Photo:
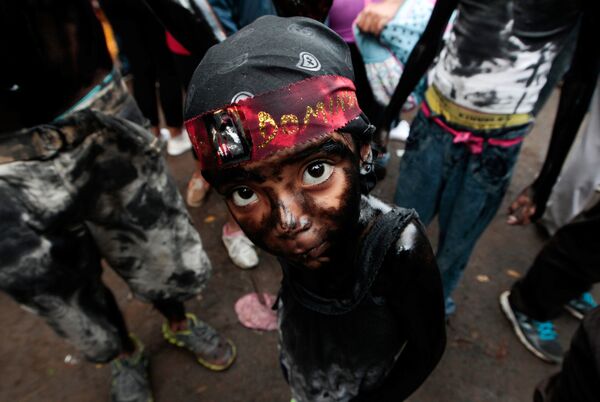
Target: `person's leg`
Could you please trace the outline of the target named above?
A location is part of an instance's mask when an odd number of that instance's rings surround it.
[[[539,221],[552,235],[562,226],[568,223],[587,206],[595,190],[600,187],[600,144],[600,95],[600,78],[596,86],[596,90],[590,106],[591,111],[586,122],[582,126],[577,136],[577,141],[573,146],[563,167],[559,178],[553,189],[548,201],[545,212]]]
[[[173,54],[174,61],[178,76],[184,92],[187,92],[187,88],[190,82],[194,72],[196,68],[201,60],[201,58],[199,58],[195,55],[185,55]]]
[[[69,340],[92,361],[105,362],[131,347],[123,319],[109,291],[100,282],[101,271],[98,252],[86,228],[82,223],[79,185],[84,187],[89,170],[81,167],[88,166],[89,143],[85,142],[70,151],[58,152],[52,159],[43,160],[17,161],[0,165],[0,250],[0,287],[18,301],[38,313],[60,334]],[[50,124],[31,129],[35,132],[48,133],[40,136],[41,140],[52,137],[53,132],[61,130],[92,135],[95,129],[87,126],[77,117],[66,116],[59,127],[54,128]],[[22,136],[26,137],[30,134],[23,131]]]
[[[235,347],[206,324],[198,320],[191,314],[186,314],[182,323],[183,301],[199,293],[209,277],[211,265],[204,250],[198,233],[193,226],[177,188],[167,171],[167,167],[151,135],[140,127],[123,120],[104,116],[98,116],[104,126],[103,152],[96,157],[95,164],[99,168],[90,180],[96,184],[94,201],[87,213],[87,222],[102,254],[113,269],[126,280],[136,296],[153,303],[166,317],[168,321],[163,327],[163,332],[169,341],[192,350],[203,364],[212,369],[224,369],[232,363],[235,356]],[[189,328],[183,333],[173,332],[172,328]],[[102,180],[103,177],[119,177],[112,181]]]
[[[564,304],[590,289],[592,283],[600,282],[600,249],[597,244],[600,237],[600,201],[592,207],[581,214],[570,223],[559,229],[556,233],[545,245],[524,277],[513,285],[509,299],[512,306],[519,311],[534,319],[541,321],[551,320],[555,318],[562,312]]]
[[[353,67],[355,75],[356,92],[358,101],[359,104],[371,122],[375,123],[379,120],[383,112],[383,106],[376,102],[367,75],[363,59],[355,43],[348,43],[351,55]]]
[[[84,226],[80,225],[48,233],[37,233],[24,225],[14,225],[18,222],[3,221],[11,225],[11,231],[22,239],[29,239],[28,243],[21,243],[18,249],[10,252],[15,258],[1,266],[2,290],[8,293],[20,304],[42,317],[59,335],[71,343],[90,361],[97,363],[107,363],[123,353],[133,353],[135,348],[130,339],[122,316],[111,293],[100,281],[101,270],[99,262],[99,256],[89,234]],[[2,241],[0,247],[2,251],[10,242]]]
[[[452,139],[450,134],[445,132],[433,122],[425,117],[422,112],[418,112],[411,126],[411,131],[406,143],[406,150],[400,162],[399,172],[394,199],[394,203],[402,207],[416,209],[420,219],[425,225],[429,224],[437,213],[441,191],[444,186],[444,177],[446,154],[451,148]]]
[[[159,116],[158,111],[156,91],[156,67],[154,63],[154,59],[147,43],[144,19],[147,16],[134,15],[126,21],[120,21],[115,27],[116,32],[119,36],[122,47],[121,51],[125,54],[129,62],[131,72],[133,76],[133,95],[144,117],[149,120],[154,134],[158,135]]]
[[[560,228],[543,248],[524,277],[513,285],[511,290],[503,292],[500,297],[500,306],[513,327],[518,338],[527,349],[540,359],[553,363],[561,362],[563,353],[562,348],[558,342],[552,321],[566,307],[590,288],[592,283],[600,281],[600,251],[597,240],[600,236],[600,201],[570,223]]]
[[[183,98],[182,83],[179,78],[172,54],[166,44],[166,40],[164,28],[156,20],[156,26],[153,28],[158,31],[153,35],[155,42],[153,49],[155,56],[159,89],[160,106],[164,114],[166,124],[172,134],[180,135],[183,124]]]
[[[79,168],[85,161],[77,156],[86,155],[76,148],[71,155],[59,155],[55,160],[18,162],[0,166],[0,197],[0,218],[3,223],[0,233],[0,288],[29,310],[38,314],[59,334],[75,346],[88,360],[98,363],[111,363],[112,373],[111,394],[114,401],[137,400],[152,400],[151,392],[147,375],[147,360],[140,342],[134,343],[129,335],[122,315],[111,292],[101,281],[100,257],[87,228],[81,223],[77,223],[79,207],[71,191],[86,180],[80,180],[89,172]],[[68,191],[62,184],[65,178],[63,170],[68,165],[76,165],[78,174]]]
[[[600,307],[589,313],[579,327],[572,339],[570,349],[565,358],[561,371],[544,381],[535,389],[534,402],[562,402],[566,401],[589,402],[600,401]]]
[[[472,153],[465,144],[454,144],[454,155],[448,158],[448,163],[453,163],[453,168],[447,172],[446,185],[440,198],[439,227],[439,240],[437,252],[437,259],[441,274],[446,298],[446,313],[451,314],[456,310],[451,296],[463,274],[477,241],[494,217],[499,208],[511,178],[514,166],[521,148],[520,144],[507,147],[485,144],[481,153]],[[473,133],[478,136],[494,136],[494,138],[515,138],[525,135],[529,127],[521,127],[489,133]],[[465,161],[462,165],[458,161]]]
[[[153,301],[153,305],[167,320],[172,331],[177,331],[186,329],[186,320],[187,322],[185,307],[182,302],[177,301],[170,299],[165,300],[157,300]]]
[[[497,212],[509,183],[516,160],[521,146],[503,147],[485,145],[481,154],[472,154],[465,145],[454,144],[458,147],[462,147],[463,155],[457,150],[447,163],[454,162],[454,169],[448,174],[447,183],[442,193],[439,210],[439,240],[437,252],[437,261],[441,272],[448,314],[454,312],[454,305],[451,296],[461,277],[476,243]],[[503,134],[516,136],[517,130]],[[464,164],[453,161],[462,160]]]

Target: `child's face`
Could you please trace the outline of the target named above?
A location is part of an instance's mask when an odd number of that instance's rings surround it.
[[[288,153],[219,172],[216,178],[218,191],[226,196],[226,202],[232,214],[246,234],[254,243],[271,253],[311,269],[318,268],[336,259],[340,252],[348,253],[348,240],[358,220],[360,195],[358,158],[351,137],[346,134],[333,133],[330,137],[316,144],[299,147]]]

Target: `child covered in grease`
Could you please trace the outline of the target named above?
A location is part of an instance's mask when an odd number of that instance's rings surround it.
[[[248,237],[260,247],[278,257],[284,274],[278,305],[281,364],[295,401],[401,401],[415,391],[438,363],[445,345],[445,327],[441,281],[432,251],[415,211],[391,207],[366,193],[372,186],[370,137],[373,129],[357,104],[349,51],[343,40],[319,22],[303,18],[263,17],[209,50],[195,72],[188,93],[185,123],[202,165],[202,174],[225,198],[228,208]]]

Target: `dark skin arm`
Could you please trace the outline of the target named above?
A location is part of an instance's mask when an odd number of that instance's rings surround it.
[[[374,137],[374,141],[385,148],[387,141],[388,133],[392,122],[398,115],[402,106],[419,81],[426,72],[436,56],[442,43],[443,35],[449,20],[458,3],[458,0],[438,0],[433,10],[432,14],[424,32],[412,51],[408,59],[399,82],[389,103],[384,112],[381,120],[376,124],[377,130]]]
[[[404,231],[416,228],[415,235],[410,242],[406,242],[404,251],[391,251],[386,259],[385,266],[390,274],[387,278],[385,287],[386,301],[397,316],[405,332],[407,339],[406,345],[384,383],[374,393],[362,396],[352,402],[364,401],[397,402],[406,399],[420,386],[431,373],[440,360],[446,345],[445,314],[441,280],[435,257],[421,224],[415,220]]]
[[[600,52],[596,41],[600,36],[600,27],[597,21],[600,16],[597,8],[588,2],[583,12],[580,31],[574,57],[570,68],[566,75],[562,89],[558,109],[546,158],[539,174],[532,184],[524,189],[510,206],[507,223],[513,225],[520,225],[527,224],[540,218],[544,213],[548,199],[556,182],[569,151],[573,143],[580,125],[588,109],[594,90],[600,67]]]

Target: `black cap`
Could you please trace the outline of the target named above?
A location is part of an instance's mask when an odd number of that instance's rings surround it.
[[[244,28],[221,43],[210,48],[194,73],[189,86],[185,111],[185,120],[189,119],[209,111],[223,107],[249,96],[254,96],[285,87],[296,82],[320,75],[338,75],[354,80],[351,58],[348,47],[341,37],[324,25],[314,20],[302,17],[284,18],[273,16],[264,16]]]

